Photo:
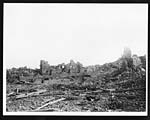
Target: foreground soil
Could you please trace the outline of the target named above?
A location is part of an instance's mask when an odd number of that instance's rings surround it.
[[[115,82],[108,82],[103,89],[102,87],[98,88],[93,88],[91,84],[90,87],[84,87],[88,82],[81,83],[76,80],[73,81],[69,79],[50,79],[52,80],[48,80],[41,84],[34,84],[36,83],[29,84],[7,84],[7,103],[6,107],[8,112],[20,112],[18,111],[24,112],[22,111],[29,112],[35,112],[40,111],[44,112],[48,111],[55,112],[57,111],[62,112],[100,112],[121,111],[119,112],[126,111],[145,111],[145,87],[141,85],[143,84],[144,86],[145,82],[141,80],[134,81],[136,80],[119,81]],[[138,82],[138,83],[141,87],[134,84]],[[16,88],[20,91],[15,92]],[[119,86],[123,86],[120,88],[119,90]],[[118,88],[117,90],[113,88]],[[128,86],[131,85],[132,87]],[[39,92],[42,91],[44,92]],[[59,102],[54,102],[57,101]]]

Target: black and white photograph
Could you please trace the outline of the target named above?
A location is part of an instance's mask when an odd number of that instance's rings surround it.
[[[147,115],[148,83],[147,75],[148,63],[147,57],[148,51],[148,4],[116,4],[84,3],[80,4],[76,3],[4,3],[3,20],[3,93],[3,115],[88,115],[100,116],[107,115],[126,115],[145,116]]]

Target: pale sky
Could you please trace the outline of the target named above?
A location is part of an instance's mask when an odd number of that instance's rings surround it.
[[[130,47],[133,54],[142,55],[147,54],[148,28],[148,4],[59,4],[45,3],[47,4],[35,3],[30,4],[16,3],[4,3],[4,57],[6,68],[18,67],[22,67],[26,66],[32,68],[39,68],[40,60],[44,60],[48,61],[50,65],[56,65],[62,63],[68,63],[72,58],[75,62],[77,61],[81,62],[85,66],[89,65],[102,64],[115,61],[122,55],[124,47]]]

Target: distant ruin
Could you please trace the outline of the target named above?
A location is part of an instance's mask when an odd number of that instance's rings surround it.
[[[41,60],[40,63],[40,71],[42,75],[48,75],[59,74],[64,72],[69,73],[79,73],[83,71],[83,65],[79,62],[76,63],[72,60],[69,61],[71,62],[67,64],[61,63],[63,64],[59,64],[55,66],[53,66],[49,65],[47,61]]]
[[[123,52],[123,56],[121,57],[126,58],[131,58],[132,54],[131,49],[127,47],[125,47]]]
[[[49,74],[50,70],[50,66],[47,61],[41,60],[40,63],[40,68],[41,74]]]
[[[132,55],[130,48],[125,48],[123,54],[120,58],[115,61],[101,65],[84,66],[79,62],[75,62],[72,60],[67,64],[63,63],[56,65],[52,65],[47,62],[49,61],[41,60],[39,69],[31,69],[26,67],[14,68],[6,70],[7,90],[7,111],[46,111],[51,111],[53,108],[53,111],[80,111],[97,112],[120,111],[137,112],[146,110],[146,56]],[[48,107],[49,108],[41,109],[44,107]],[[51,104],[51,106],[48,105]]]
[[[115,72],[119,70],[120,72],[131,68],[134,69],[141,69],[141,68],[145,70],[146,68],[146,56],[142,56],[132,55],[131,49],[126,47],[123,52],[123,55],[119,59],[114,62],[110,63],[107,63],[103,65],[93,65],[84,67],[80,62],[75,62],[72,60],[67,64],[63,63],[56,65],[51,65],[47,62],[49,61],[41,60],[40,63],[40,68],[38,69],[31,69],[26,67],[22,67],[18,68],[7,69],[7,81],[12,81],[10,82],[16,81],[20,81],[25,79],[29,81],[34,81],[38,79],[39,77],[41,80],[45,79],[56,78],[64,77],[69,76],[79,76],[85,73],[89,75],[94,74],[100,74],[106,72],[112,68],[116,68],[118,69],[112,74],[116,74],[117,73]],[[41,79],[42,77],[43,79]]]

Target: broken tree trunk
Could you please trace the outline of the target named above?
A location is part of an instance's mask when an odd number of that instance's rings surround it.
[[[60,109],[56,108],[49,108],[47,109],[43,109],[28,111],[31,112],[42,112],[55,111],[60,111]]]
[[[55,99],[53,96],[52,98],[45,101],[42,103],[44,104],[50,101]]]
[[[8,94],[7,93],[7,97],[9,97],[16,94],[14,93],[16,92],[12,92]]]
[[[62,98],[60,99],[59,99],[55,101],[49,102],[43,105],[42,106],[37,108],[37,109],[34,110],[37,111],[46,106],[49,105],[59,102],[66,99],[67,98]]]
[[[142,90],[146,88],[144,87],[142,88],[135,88],[125,89],[113,91],[111,92],[124,92],[129,91]]]
[[[17,95],[16,98],[17,99],[25,98],[31,96],[36,96],[47,91],[48,90],[39,90],[41,91],[34,92],[23,94]]]

